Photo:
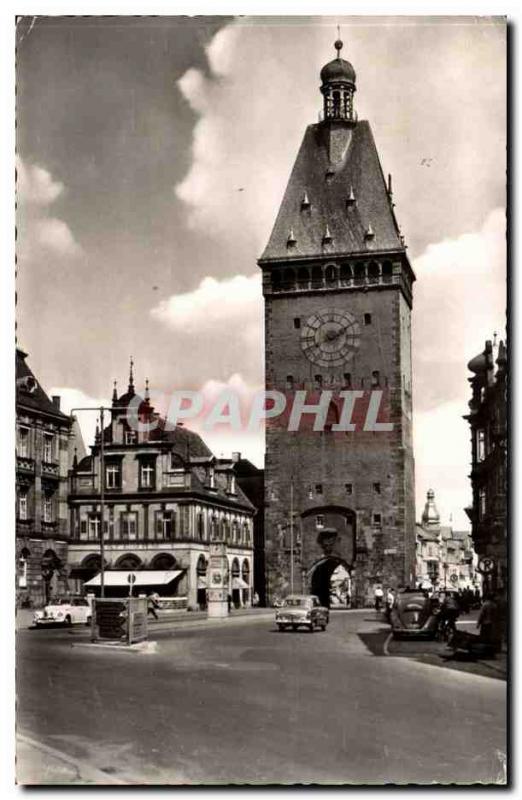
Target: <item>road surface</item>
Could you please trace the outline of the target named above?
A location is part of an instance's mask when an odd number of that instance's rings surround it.
[[[278,632],[272,620],[259,615],[209,627],[159,628],[153,634],[158,643],[157,653],[140,654],[71,646],[88,639],[87,629],[18,631],[18,727],[20,734],[67,759],[92,767],[92,773],[115,781],[158,784],[286,783],[355,784],[458,782],[504,783],[506,744],[506,683],[500,679],[452,669],[439,659],[430,664],[407,652],[402,656],[387,645],[389,629],[370,611],[333,612],[327,632]],[[52,770],[19,753],[19,781],[52,781]]]

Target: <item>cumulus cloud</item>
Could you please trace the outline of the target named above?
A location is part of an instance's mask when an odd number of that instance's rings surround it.
[[[64,186],[61,182],[54,180],[49,171],[37,165],[26,163],[18,156],[16,160],[17,178],[17,198],[18,202],[17,223],[18,230],[17,247],[18,256],[28,259],[36,258],[42,249],[53,255],[65,258],[81,255],[82,250],[66,222],[49,214],[50,207],[64,192]]]
[[[109,407],[111,402],[106,398],[95,398],[76,388],[68,387],[52,387],[48,394],[61,396],[61,411],[66,414],[70,414],[73,408],[85,407],[90,408],[98,408],[102,406]],[[94,411],[76,411],[75,415],[78,421],[87,451],[89,453],[89,448],[94,442],[95,431],[97,422],[99,415]],[[107,419],[106,424],[110,421]]]
[[[500,338],[504,337],[506,324],[506,219],[504,209],[495,209],[488,216],[480,230],[430,245],[413,264],[417,277],[414,287],[413,337],[414,368],[416,391],[415,399],[418,410],[431,408],[442,402],[463,397],[467,391],[466,364],[475,355],[483,350],[485,340],[497,332]]]
[[[256,274],[249,277],[238,275],[220,281],[208,276],[203,279],[195,290],[191,292],[175,295],[163,301],[151,311],[152,315],[173,329],[192,333],[204,331],[215,332],[224,324],[233,324],[239,321],[252,324],[258,331],[263,308],[260,275]]]

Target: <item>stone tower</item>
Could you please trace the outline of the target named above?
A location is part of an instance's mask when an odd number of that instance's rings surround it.
[[[349,571],[352,604],[363,605],[372,595],[375,583],[397,586],[414,582],[415,558],[414,467],[412,441],[411,315],[413,273],[393,210],[391,180],[385,181],[368,121],[358,121],[354,106],[356,76],[352,65],[340,57],[342,41],[335,42],[337,57],[321,70],[322,121],[307,128],[267,246],[258,263],[263,272],[265,314],[266,387],[286,394],[288,411],[266,427],[265,520],[267,591],[269,602],[292,591],[312,591],[327,603],[340,569]],[[299,418],[299,403],[319,408],[320,414],[306,413]]]

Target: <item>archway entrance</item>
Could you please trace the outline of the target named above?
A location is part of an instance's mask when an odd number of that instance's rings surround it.
[[[349,605],[350,599],[350,566],[343,560],[336,557],[326,557],[318,562],[312,568],[310,579],[310,585],[311,593],[318,597],[322,605],[329,608],[333,606],[345,606]]]

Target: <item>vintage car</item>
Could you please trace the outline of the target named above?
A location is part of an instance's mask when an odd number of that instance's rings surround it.
[[[70,598],[58,599],[45,606],[43,610],[36,611],[33,620],[33,625],[37,627],[49,626],[59,624],[66,626],[74,624],[90,624],[92,615],[91,606],[89,599],[82,597],[68,597]]]
[[[438,604],[421,591],[402,591],[397,594],[391,610],[390,621],[394,638],[435,638],[438,630]]]
[[[290,628],[295,631],[300,626],[307,627],[311,633],[317,627],[324,631],[329,621],[329,610],[321,605],[319,600],[316,596],[310,595],[289,595],[282,602],[276,610],[275,621],[280,631]]]

